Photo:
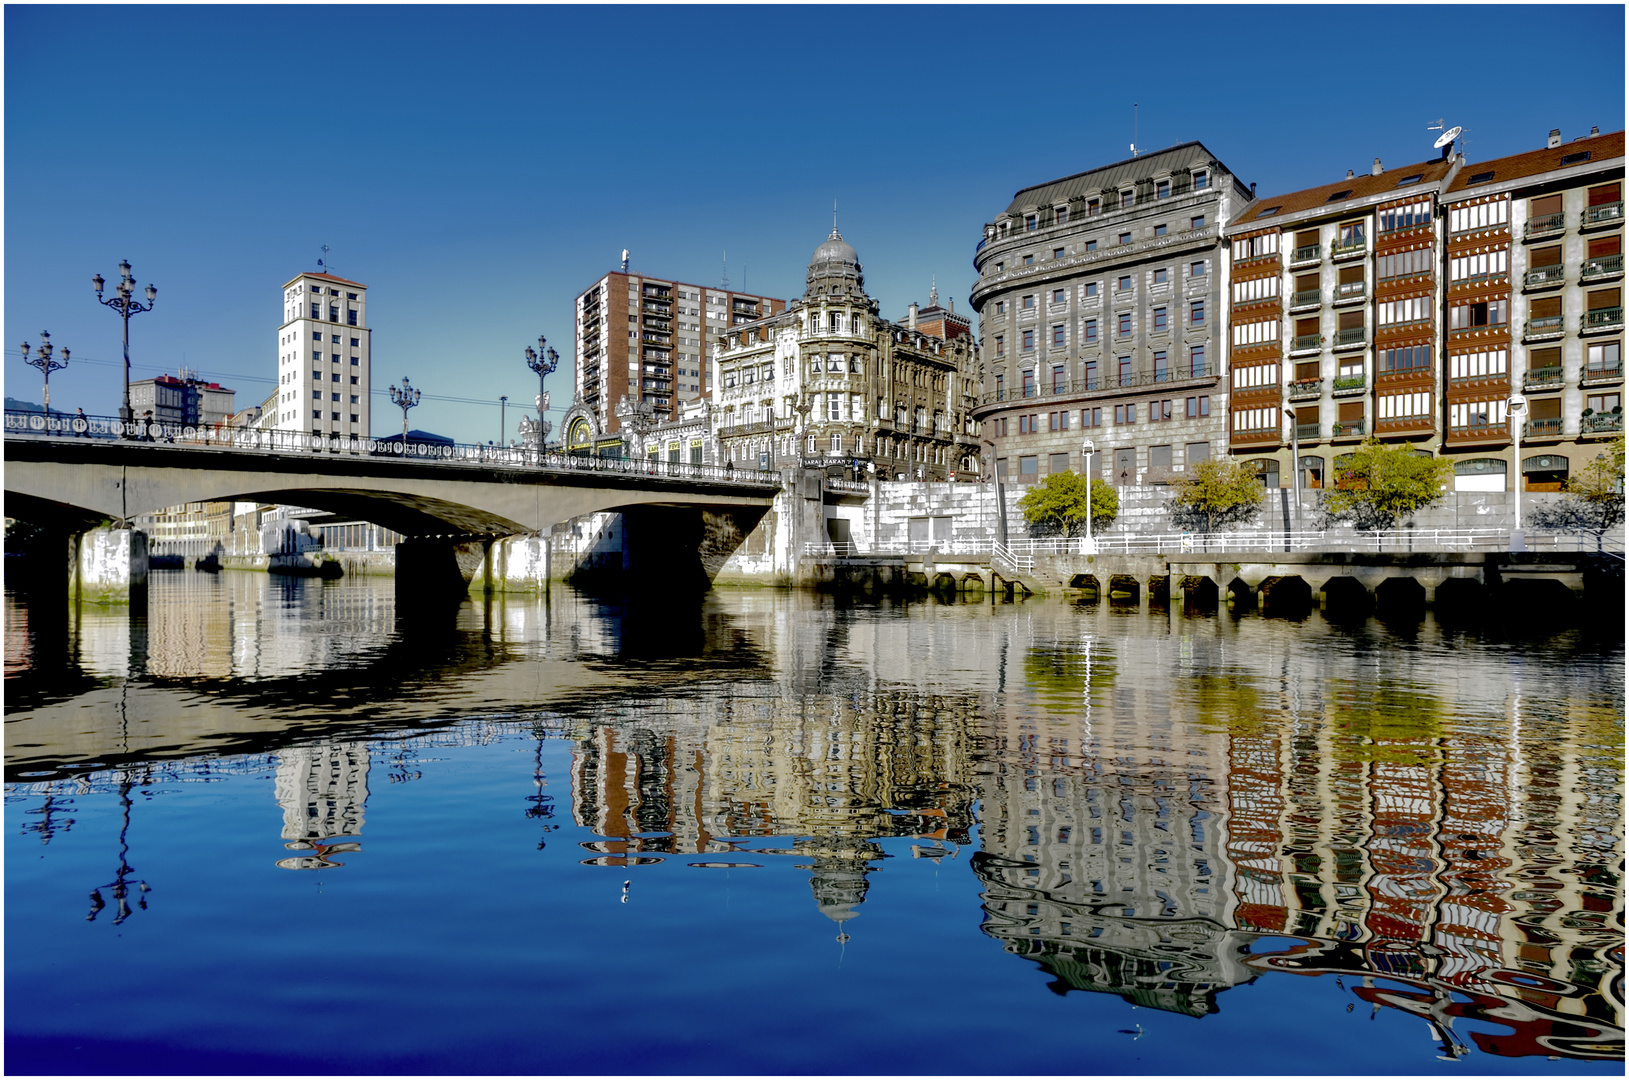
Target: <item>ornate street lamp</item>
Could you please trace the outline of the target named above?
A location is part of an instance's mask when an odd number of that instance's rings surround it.
[[[119,265],[121,280],[115,285],[116,293],[114,298],[104,299],[102,295],[105,282],[99,274],[93,275],[93,285],[98,301],[119,313],[123,321],[123,352],[124,358],[123,395],[120,418],[127,425],[132,419],[130,397],[129,319],[133,315],[151,310],[156,300],[156,287],[150,284],[145,289],[147,304],[143,305],[133,298],[136,284],[128,260],[122,260]]]
[[[1525,541],[1521,509],[1521,495],[1523,478],[1521,452],[1521,436],[1528,405],[1527,398],[1519,392],[1511,395],[1507,402],[1508,421],[1512,430],[1514,466],[1514,525],[1511,532],[1509,550],[1513,552],[1525,551]]]
[[[408,435],[408,410],[418,405],[420,401],[421,391],[412,387],[408,378],[404,377],[400,388],[394,385],[389,386],[390,401],[402,409],[403,415],[403,444],[405,452]]]
[[[548,407],[548,396],[544,389],[544,383],[548,375],[556,370],[560,356],[552,347],[548,347],[544,335],[539,336],[537,350],[528,345],[524,352],[527,364],[539,377],[539,393],[537,400],[539,422],[538,429],[538,448],[541,453],[551,426],[546,420],[545,414]]]
[[[1301,515],[1302,493],[1302,478],[1298,445],[1298,436],[1297,415],[1293,409],[1283,408],[1283,413],[1288,418],[1290,427],[1292,458],[1291,464],[1294,478],[1295,506],[1293,524],[1295,529],[1299,529]]]
[[[653,404],[642,400],[630,401],[625,395],[612,410],[618,419],[620,424],[632,434],[632,444],[628,456],[634,459],[644,458],[646,451],[645,440],[650,431],[654,429],[658,422]]]
[[[44,400],[43,405],[46,416],[50,415],[49,398],[49,376],[52,371],[60,370],[69,365],[70,350],[64,346],[61,351],[61,360],[53,359],[53,346],[48,332],[42,331],[40,335],[41,342],[37,356],[30,358],[31,345],[26,341],[21,344],[22,357],[26,363],[40,370],[44,378],[43,396]]]
[[[1083,442],[1083,470],[1085,474],[1085,496],[1086,524],[1083,542],[1082,553],[1089,556],[1097,553],[1092,531],[1091,496],[1093,479],[1093,471],[1091,467],[1091,458],[1096,449],[1092,440],[1088,439]]]

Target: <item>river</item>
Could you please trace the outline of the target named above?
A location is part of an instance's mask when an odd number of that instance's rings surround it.
[[[568,589],[429,611],[398,605],[390,579],[323,580],[157,571],[146,618],[6,593],[6,1037],[8,1073],[1405,1073],[1622,1074],[1624,647],[1621,625],[1567,625],[1516,612],[1490,624],[1439,623],[1431,614],[1342,622],[1078,602],[845,604],[813,593],[721,588],[701,599],[595,600]]]

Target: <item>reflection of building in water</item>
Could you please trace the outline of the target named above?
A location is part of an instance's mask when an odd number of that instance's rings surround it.
[[[371,752],[364,742],[325,742],[279,752],[273,792],[283,812],[282,836],[291,850],[309,850],[314,845],[320,848],[341,838],[358,837],[363,827]]]

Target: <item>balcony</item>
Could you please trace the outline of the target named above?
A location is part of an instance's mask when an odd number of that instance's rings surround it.
[[[1587,366],[1582,373],[1581,385],[1586,387],[1607,384],[1622,381],[1622,368],[1620,362],[1595,366]]]
[[[1293,293],[1290,306],[1292,311],[1302,309],[1319,306],[1321,302],[1321,290],[1315,288],[1308,290],[1299,290]]]
[[[1561,436],[1563,422],[1560,417],[1532,419],[1523,425],[1523,439],[1534,439],[1557,438]]]
[[[1531,317],[1526,324],[1523,336],[1524,341],[1532,341],[1560,337],[1564,332],[1564,321],[1562,315]]]
[[[1366,282],[1351,282],[1339,285],[1333,303],[1338,306],[1364,300],[1366,296]]]
[[[1603,332],[1622,329],[1624,322],[1622,305],[1615,307],[1593,309],[1585,312],[1583,327],[1585,333]]]
[[[1560,389],[1563,384],[1563,368],[1558,365],[1529,370],[1524,376],[1523,387],[1524,392],[1532,392],[1545,390]]]
[[[1561,287],[1565,282],[1565,270],[1563,264],[1557,264],[1536,268],[1528,271],[1524,278],[1524,289],[1529,291],[1555,288]]]
[[[1332,381],[1332,396],[1349,396],[1363,393],[1366,388],[1366,377],[1362,375],[1338,377]]]
[[[1352,327],[1337,330],[1334,345],[1335,350],[1356,347],[1362,347],[1366,342],[1366,327]]]
[[[1322,384],[1322,378],[1292,380],[1288,385],[1288,397],[1292,400],[1314,399],[1321,396]]]
[[[1291,265],[1322,261],[1322,248],[1320,244],[1295,246],[1291,258]]]
[[[1295,436],[1298,441],[1315,441],[1321,438],[1321,424],[1317,422],[1310,423],[1298,423],[1294,425]]]
[[[1367,246],[1365,240],[1361,238],[1345,241],[1337,240],[1332,244],[1331,253],[1332,262],[1363,255],[1367,252]]]
[[[1332,438],[1355,438],[1364,436],[1365,421],[1360,419],[1347,421],[1336,421],[1332,427]]]
[[[1587,414],[1581,417],[1580,428],[1580,433],[1585,435],[1616,434],[1624,431],[1623,416],[1621,412],[1601,414]]]
[[[1319,334],[1294,335],[1291,342],[1291,354],[1301,352],[1315,352],[1320,349],[1323,339]]]
[[[1523,236],[1524,240],[1530,240],[1560,234],[1565,230],[1565,213],[1556,213],[1531,219],[1526,223]]]
[[[1623,273],[1623,255],[1619,253],[1590,259],[1585,262],[1581,270],[1580,281],[1584,283],[1592,283],[1621,277]]]
[[[1615,226],[1622,223],[1624,216],[1622,201],[1587,207],[1581,218],[1581,229],[1588,230],[1594,228]]]

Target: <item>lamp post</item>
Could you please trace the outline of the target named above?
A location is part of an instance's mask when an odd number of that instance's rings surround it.
[[[144,290],[148,302],[145,306],[134,299],[135,283],[128,260],[123,260],[118,264],[122,279],[117,284],[115,298],[103,299],[104,280],[99,274],[93,275],[93,285],[98,301],[119,313],[123,321],[123,354],[124,358],[123,395],[120,418],[127,425],[132,419],[130,395],[129,320],[131,315],[150,311],[156,299],[156,287],[150,284]]]
[[[1097,554],[1092,530],[1091,494],[1093,481],[1091,458],[1095,450],[1095,444],[1088,438],[1083,444],[1083,470],[1085,477],[1086,528],[1083,540],[1083,554],[1090,556]]]
[[[501,448],[505,443],[506,419],[506,411],[507,395],[500,395],[500,437],[498,443]]]
[[[31,345],[25,341],[21,346],[23,361],[41,371],[44,379],[43,394],[43,403],[44,413],[48,417],[50,413],[49,400],[49,376],[52,371],[60,370],[69,365],[70,350],[66,347],[62,348],[60,361],[53,358],[53,346],[48,332],[42,331],[40,335],[41,341],[37,357],[30,357]]]
[[[539,335],[537,350],[528,345],[524,351],[526,361],[531,370],[539,376],[539,393],[537,401],[539,424],[538,429],[538,449],[541,454],[550,426],[546,420],[545,415],[548,405],[548,397],[544,389],[544,383],[548,375],[556,370],[559,359],[558,353],[552,348],[547,346],[545,335]]]
[[[394,385],[389,386],[390,401],[402,409],[403,415],[403,444],[405,452],[408,436],[408,411],[419,404],[421,391],[412,387],[408,378],[404,377],[400,388]]]
[[[1301,511],[1301,495],[1302,479],[1299,458],[1297,421],[1295,411],[1286,407],[1283,411],[1290,423],[1292,458],[1291,464],[1294,478],[1295,508],[1293,518],[1293,526],[1295,530],[1299,530]]]
[[[1524,395],[1515,392],[1508,400],[1508,410],[1513,442],[1514,473],[1513,480],[1515,521],[1511,533],[1509,550],[1513,552],[1525,551],[1525,544],[1521,506],[1521,494],[1523,475],[1520,451],[1522,426],[1528,403]]]
[[[612,410],[620,424],[630,432],[632,438],[627,441],[627,457],[637,460],[646,457],[646,437],[657,423],[653,404],[642,400],[632,401],[625,395]]]

